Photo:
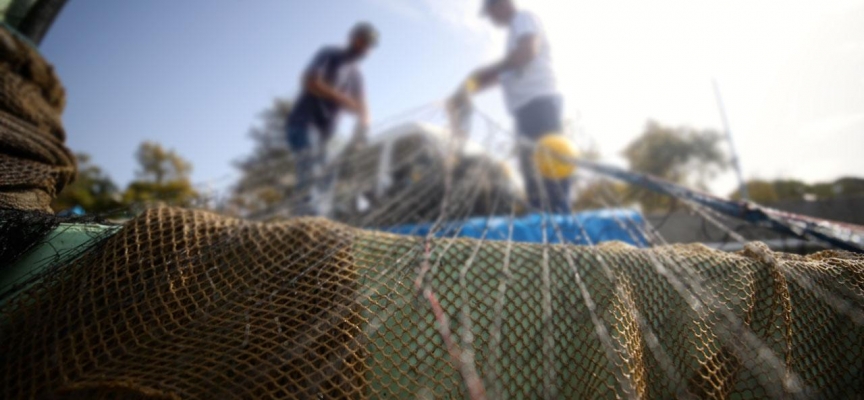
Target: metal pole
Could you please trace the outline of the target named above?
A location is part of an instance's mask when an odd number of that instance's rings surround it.
[[[731,150],[732,157],[731,161],[739,182],[739,192],[741,199],[746,201],[749,200],[749,195],[746,183],[744,180],[742,170],[740,164],[740,159],[733,138],[722,98],[716,79],[712,79],[713,86],[719,111],[724,128],[725,134]]]

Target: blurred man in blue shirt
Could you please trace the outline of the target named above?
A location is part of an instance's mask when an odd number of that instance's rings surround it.
[[[326,47],[320,50],[306,69],[302,78],[302,91],[287,121],[287,134],[290,147],[295,154],[295,172],[297,179],[295,189],[299,202],[294,205],[293,215],[318,215],[320,211],[315,198],[318,193],[328,190],[329,185],[325,177],[326,147],[338,124],[338,116],[343,110],[355,115],[357,120],[354,141],[359,142],[364,141],[369,122],[362,77],[358,64],[378,42],[378,31],[369,23],[359,23],[350,31],[348,47]]]

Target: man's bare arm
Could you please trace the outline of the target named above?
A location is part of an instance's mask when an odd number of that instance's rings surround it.
[[[358,101],[342,93],[332,86],[327,83],[319,74],[309,74],[304,79],[304,86],[306,90],[316,96],[325,98],[335,102],[345,109],[356,114],[361,114],[361,106]]]
[[[357,99],[357,104],[358,108],[357,113],[358,123],[364,127],[368,128],[370,122],[369,118],[367,102],[364,94]]]
[[[512,70],[517,70],[522,68],[532,61],[538,53],[538,41],[536,35],[532,34],[528,34],[520,37],[516,48],[512,51],[502,60],[496,63],[476,71],[472,76],[475,81],[476,87],[475,91],[479,91],[497,84],[499,75],[504,72]]]

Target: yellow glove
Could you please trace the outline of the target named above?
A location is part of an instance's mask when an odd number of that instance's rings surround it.
[[[471,95],[473,95],[478,89],[477,79],[470,75],[457,89],[455,93],[450,98],[447,103],[448,108],[452,111],[460,110],[464,108],[469,104]]]
[[[479,83],[478,83],[476,78],[472,76],[467,79],[463,85],[463,90],[467,95],[471,95],[475,93],[476,93],[479,88]]]

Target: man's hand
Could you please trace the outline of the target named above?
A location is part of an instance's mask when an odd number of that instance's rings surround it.
[[[367,142],[370,123],[370,119],[364,96],[354,101],[357,107],[355,112],[357,117],[355,129],[350,146],[355,149],[361,148],[365,146]]]
[[[338,101],[342,108],[347,111],[358,116],[358,119],[364,112],[362,104],[358,101],[348,96],[342,95]]]
[[[478,86],[476,78],[471,74],[449,99],[446,106],[453,135],[458,138],[465,137],[470,130],[470,121],[473,110],[472,111],[471,97],[476,91]]]
[[[358,119],[354,132],[350,141],[349,147],[356,149],[361,148],[367,144],[369,127],[367,117],[363,119]]]
[[[452,112],[461,110],[469,105],[471,96],[477,91],[477,82],[473,75],[467,78],[465,82],[460,85],[455,92],[448,100],[447,105],[448,109]]]
[[[342,93],[334,87],[328,84],[321,76],[316,75],[312,75],[307,78],[306,85],[306,89],[311,93],[317,96],[326,98],[335,102],[343,109],[358,116],[365,112],[363,102]]]
[[[357,122],[358,125],[363,127],[363,130],[368,131],[370,124],[370,118],[368,112],[368,111],[365,106],[363,106],[361,111],[359,112]],[[361,105],[362,107],[362,102]]]

